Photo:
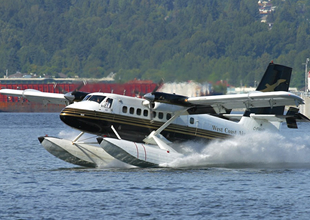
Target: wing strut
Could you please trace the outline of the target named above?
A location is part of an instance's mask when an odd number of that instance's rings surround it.
[[[177,118],[189,109],[187,108],[185,108],[179,111],[176,111],[174,115],[166,122],[160,127],[155,131],[152,131],[143,141],[148,144],[157,144],[157,140],[159,139],[165,143],[168,144],[172,142],[168,141],[164,136],[163,137],[160,133],[168,126]],[[155,137],[157,138],[154,138]]]

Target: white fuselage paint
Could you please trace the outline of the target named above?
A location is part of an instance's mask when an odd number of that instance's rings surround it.
[[[164,123],[177,111],[184,109],[184,107],[162,103],[156,103],[155,107],[151,110],[157,114],[151,117],[152,112],[146,103],[148,101],[144,99],[107,93],[93,93],[93,95],[105,96],[105,99],[100,103],[93,101],[83,101],[72,104],[65,108],[69,108],[79,110],[85,110],[106,113],[113,115],[121,115],[133,120],[140,119]],[[198,130],[210,131],[218,134],[229,135],[240,135],[254,131],[259,132],[268,130],[272,131],[281,130],[281,124],[287,122],[281,121],[271,121],[264,119],[252,117],[242,117],[239,122],[229,120],[213,116],[208,114],[190,115],[187,114],[179,116],[172,124],[190,128],[197,129],[197,136],[204,137],[198,134]],[[111,106],[107,106],[106,101],[111,98],[113,102]],[[80,117],[84,117],[82,113]]]

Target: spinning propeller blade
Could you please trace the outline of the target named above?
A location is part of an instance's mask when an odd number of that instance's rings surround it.
[[[86,81],[82,81],[78,86],[72,93],[73,95],[79,91],[85,84],[86,86]]]
[[[164,80],[162,78],[157,84],[153,91],[152,92],[153,95],[156,91],[157,92],[158,89],[164,84]]]
[[[150,119],[153,120],[154,114],[155,114],[153,110],[153,109],[155,105],[154,100],[155,100],[155,96],[154,95],[161,86],[163,85],[164,81],[162,78],[157,84],[153,91],[150,93],[145,94],[143,97],[147,100],[149,101],[150,115]]]
[[[68,92],[66,91],[60,86],[56,83],[54,86],[54,88],[58,90],[59,92],[64,94]]]
[[[66,91],[61,87],[56,84],[55,87],[58,91],[64,94],[65,99],[67,99],[70,104],[74,102],[75,101],[81,101],[88,93],[78,91],[85,85],[86,85],[86,81],[82,81],[73,91],[69,92]]]

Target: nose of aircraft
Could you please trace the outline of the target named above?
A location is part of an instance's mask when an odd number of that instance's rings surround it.
[[[72,108],[68,108],[66,107],[61,111],[60,116],[61,121],[67,125],[72,127],[76,127],[77,126],[76,124],[76,120],[74,120],[74,116],[75,114],[73,109]]]
[[[109,127],[109,124],[103,120],[98,120],[98,114],[96,114],[96,111],[84,109],[79,106],[82,104],[77,103],[69,105],[62,110],[60,114],[60,118],[62,122],[71,127],[77,129],[81,131],[86,132],[97,134],[100,134],[107,127]],[[98,105],[98,103],[94,102],[93,101],[94,105]]]

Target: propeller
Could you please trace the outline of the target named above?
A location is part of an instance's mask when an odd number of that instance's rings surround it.
[[[155,96],[154,95],[157,91],[163,84],[164,82],[162,78],[156,85],[156,86],[151,93],[148,93],[142,96],[147,100],[151,102],[150,103],[154,101],[155,100]]]
[[[79,101],[83,100],[83,98],[90,93],[82,92],[78,91],[87,83],[86,81],[82,81],[73,91],[69,92],[66,91],[61,87],[56,84],[55,88],[59,90],[59,92],[63,93],[65,98],[69,103],[70,104],[74,102],[75,101]]]
[[[144,98],[149,101],[150,117],[150,118],[152,122],[154,115],[155,117],[154,113],[155,114],[153,110],[155,105],[154,101],[155,97],[154,95],[161,86],[163,85],[164,81],[162,78],[156,85],[156,86],[151,93],[146,93],[148,94],[143,95]]]
[[[157,92],[157,91],[161,86],[162,88],[163,83],[164,85],[164,81],[162,78],[157,84],[153,91],[151,92],[153,93]]]
[[[161,80],[157,85],[154,90],[150,93],[145,94],[143,97],[150,102],[150,106],[154,106],[154,102],[157,102],[171,104],[185,106],[190,106],[189,102],[188,104],[187,101],[188,97],[187,96],[172,94],[171,93],[157,92],[158,89],[162,86],[163,82],[163,80]]]
[[[54,86],[54,88],[58,90],[59,92],[64,94],[68,92],[66,91],[60,86],[56,83]]]
[[[146,94],[142,92],[137,89],[134,89],[132,92],[133,95],[134,93],[136,97],[141,97],[142,95],[142,97]]]

